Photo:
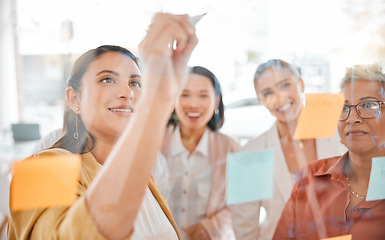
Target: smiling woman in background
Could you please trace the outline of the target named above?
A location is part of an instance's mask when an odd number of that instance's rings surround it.
[[[383,107],[384,103],[385,74],[381,66],[377,64],[371,65],[357,65],[347,70],[341,86],[346,99],[338,126],[338,130],[341,141],[348,149],[347,153],[340,157],[329,158],[312,162],[304,167],[303,172],[293,188],[290,198],[283,211],[275,232],[274,239],[323,239],[352,233],[352,239],[363,239],[380,240],[385,239],[385,200],[366,201],[366,197],[372,165],[372,158],[385,156],[385,120]]]
[[[234,235],[231,222],[231,209],[225,205],[226,173],[226,159],[227,153],[239,150],[239,145],[236,141],[225,135],[218,132],[224,121],[224,109],[219,82],[213,73],[202,67],[196,66],[191,68],[187,84],[176,102],[175,111],[176,115],[171,118],[164,141],[162,152],[168,161],[171,187],[168,201],[178,226],[183,230],[182,235],[183,239],[194,239],[198,240],[213,239],[234,239]]]
[[[254,85],[258,101],[268,109],[276,118],[276,123],[267,131],[256,138],[249,141],[242,149],[242,151],[252,151],[270,149],[274,149],[274,189],[273,198],[260,201],[234,205],[233,212],[233,224],[237,239],[271,239],[284,206],[290,195],[291,190],[298,174],[298,169],[310,161],[323,158],[341,155],[346,152],[346,148],[340,143],[337,133],[332,139],[317,139],[295,140],[293,138],[295,130],[303,104],[302,95],[304,91],[304,82],[301,77],[299,69],[291,64],[282,60],[276,59],[272,59],[258,66],[254,79]],[[259,223],[260,211],[261,206],[266,210],[266,215],[261,224]],[[252,185],[249,190],[253,190]]]
[[[82,163],[77,193],[78,198],[72,206],[62,207],[51,207],[11,212],[8,229],[8,239],[137,239],[179,239],[179,233],[167,205],[151,177],[151,171],[154,167],[168,119],[172,110],[176,98],[185,85],[188,60],[197,43],[195,29],[188,21],[188,15],[174,15],[157,13],[152,23],[139,47],[144,63],[143,76],[139,70],[137,58],[126,49],[116,46],[102,46],[84,53],[75,63],[66,90],[66,103],[64,135],[52,148],[37,154],[26,161],[32,161],[37,156],[63,156],[74,153],[81,153]],[[169,48],[169,42],[178,41],[176,50]]]

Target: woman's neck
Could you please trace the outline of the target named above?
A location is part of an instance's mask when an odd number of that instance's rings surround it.
[[[183,145],[192,153],[195,149],[199,143],[199,142],[205,131],[206,127],[198,129],[193,129],[184,127],[181,123],[180,128],[180,134]]]
[[[363,155],[355,153],[349,151],[349,164],[346,169],[346,174],[348,178],[349,176],[350,181],[359,182],[362,184],[367,186],[367,185],[369,181],[372,163],[372,157],[374,156]]]
[[[277,126],[279,135],[281,139],[284,138],[289,140],[293,140],[293,138],[297,123],[298,120],[297,119],[294,121],[289,122],[285,122],[278,120],[277,121]]]
[[[106,141],[102,138],[97,140],[96,139],[92,149],[91,152],[97,161],[99,163],[102,165],[104,164],[113,147],[115,143],[115,141]]]

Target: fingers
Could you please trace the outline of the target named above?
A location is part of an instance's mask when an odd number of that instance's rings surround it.
[[[192,226],[191,226],[185,230],[186,234],[189,235],[192,240],[199,240],[210,239],[210,238],[205,228],[202,224],[199,223]]]
[[[197,38],[195,34],[195,27],[191,25],[188,21],[188,15],[176,15],[161,13],[157,13],[154,18],[153,22],[149,28],[145,37],[139,46],[142,56],[146,57],[153,54],[160,56],[171,56],[174,52],[178,54],[185,53],[190,54],[195,47],[197,42]],[[170,49],[169,45],[173,43],[175,39],[177,45],[176,50]]]

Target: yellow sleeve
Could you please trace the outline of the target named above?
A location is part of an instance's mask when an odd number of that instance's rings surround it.
[[[106,239],[99,232],[95,223],[87,208],[84,197],[80,197],[71,207],[60,207],[41,209],[27,210],[23,211],[11,212],[8,227],[8,239]]]
[[[19,211],[11,211],[10,214],[8,224],[8,239],[106,239],[99,232],[95,223],[86,205],[85,198],[86,189],[92,180],[89,175],[86,169],[82,166],[80,179],[79,179],[77,192],[78,198],[74,204],[70,206],[35,209]],[[71,154],[70,152],[63,149],[49,149],[34,155],[31,157],[46,156],[51,156],[67,154]]]

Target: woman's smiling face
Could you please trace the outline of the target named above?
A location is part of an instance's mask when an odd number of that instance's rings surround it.
[[[200,129],[205,128],[207,124],[210,120],[214,113],[216,106],[216,100],[214,87],[210,79],[204,76],[197,74],[190,73],[188,81],[182,93],[176,102],[175,111],[180,121],[181,126],[190,129]]]
[[[291,122],[297,120],[302,106],[302,102],[301,95],[304,90],[304,85],[303,81],[287,71],[279,69],[271,68],[264,71],[262,75],[257,80],[255,88],[259,102],[265,106],[280,122]]]
[[[135,105],[142,92],[142,81],[139,69],[135,62],[129,57],[121,53],[115,52],[108,52],[98,57],[90,64],[82,78],[80,90],[80,94],[78,94],[79,108],[79,113],[86,128],[96,139],[100,136],[109,136],[115,139],[119,136],[127,124],[129,119],[136,112]]]

